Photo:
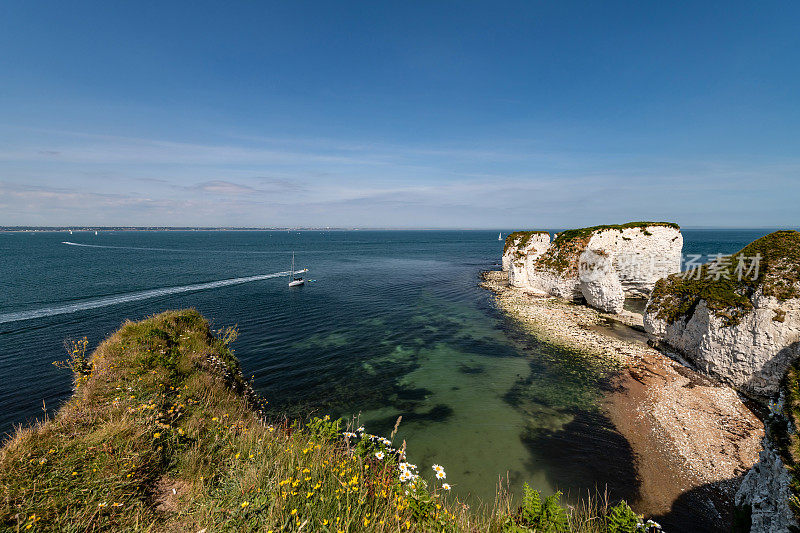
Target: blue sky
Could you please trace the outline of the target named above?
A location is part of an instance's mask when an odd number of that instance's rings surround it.
[[[685,226],[798,226],[800,188],[800,3],[794,2],[296,2],[38,2],[7,0],[0,5],[0,225],[176,225],[425,227],[567,227],[645,219],[675,221]]]

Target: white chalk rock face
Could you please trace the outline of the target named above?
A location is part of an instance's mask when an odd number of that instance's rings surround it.
[[[522,231],[510,233],[505,239],[504,248],[502,259],[502,270],[508,272],[509,272],[513,260],[522,255],[518,248],[523,237],[528,232],[520,232]]]
[[[536,266],[528,272],[529,286],[537,291],[568,300],[578,300],[582,298],[579,282],[577,277],[565,276],[557,272],[541,269]]]
[[[620,313],[623,309],[625,297],[623,286],[615,269],[611,258],[603,250],[591,250],[587,249],[581,254],[579,268],[580,290],[588,305],[605,312],[612,313]]]
[[[659,281],[648,302],[644,319],[644,327],[652,339],[680,353],[700,370],[732,385],[745,394],[764,397],[775,395],[788,368],[800,354],[800,233],[795,231],[779,231],[758,239],[739,252],[721,262],[705,265],[689,274],[670,276]],[[759,274],[739,276],[734,269],[738,258],[751,258],[760,256]],[[719,280],[714,279],[714,273],[722,272]]]
[[[510,262],[509,278],[514,286],[531,288],[538,291],[569,300],[585,299],[588,304],[606,312],[620,313],[626,297],[646,297],[658,279],[666,275],[680,271],[683,240],[679,229],[676,225],[664,223],[631,223],[619,226],[604,226],[562,232],[544,252],[537,251],[537,256]]]
[[[503,270],[509,272],[509,283],[516,287],[528,287],[527,273],[529,265],[539,257],[550,246],[550,236],[548,232],[533,231],[529,232],[513,232],[507,238],[502,260],[503,264]]]
[[[516,261],[512,261],[508,270],[509,276],[509,285],[520,288],[525,286],[527,282],[527,272],[525,269],[524,258]]]
[[[512,248],[513,247],[506,247],[503,254],[502,259],[502,271],[507,272],[510,270],[510,266],[512,261],[514,252],[516,251],[516,247]]]
[[[753,309],[743,316],[737,324],[726,326],[725,319],[710,311],[705,301],[701,299],[691,316],[681,318],[671,323],[658,316],[657,308],[648,306],[644,319],[644,326],[650,336],[676,350],[703,372],[728,383],[748,394],[760,396],[771,396],[778,393],[781,380],[791,363],[800,356],[800,299],[780,301],[773,297],[765,296],[760,291],[752,298]]]
[[[791,497],[790,482],[790,476],[780,457],[768,444],[760,454],[759,461],[747,472],[735,496],[735,505],[740,506],[750,505],[751,511],[751,524],[750,533],[788,533],[793,529],[798,527],[789,503]]]
[[[627,228],[613,236],[615,249],[614,264],[627,297],[636,297],[647,298],[657,280],[680,271],[683,239],[679,229],[666,226],[648,226],[641,230],[637,228]],[[593,237],[590,247],[597,246]]]

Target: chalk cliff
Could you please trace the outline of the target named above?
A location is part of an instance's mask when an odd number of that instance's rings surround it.
[[[526,272],[528,265],[542,254],[550,246],[550,233],[542,231],[520,231],[509,234],[505,242],[504,251],[502,260],[503,270],[509,272],[509,282],[515,286],[525,286]]]
[[[795,231],[779,231],[757,240],[735,254],[717,260],[680,275],[673,275],[658,281],[649,299],[644,320],[645,329],[654,341],[678,352],[704,372],[731,384],[743,392],[757,396],[773,396],[778,392],[781,381],[792,361],[800,355],[800,233]]]
[[[760,454],[758,462],[745,475],[735,497],[735,504],[740,507],[749,506],[751,520],[750,533],[789,533],[797,528],[797,523],[789,503],[792,497],[791,486],[791,476],[776,450],[769,442],[765,441],[766,446]]]
[[[600,226],[565,231],[557,235],[553,242],[545,248],[537,246],[530,253],[518,247],[510,255],[508,241],[504,258],[504,267],[508,253],[509,280],[513,286],[528,288],[562,298],[573,300],[585,299],[588,304],[606,312],[620,313],[626,297],[646,297],[658,279],[674,272],[679,272],[683,240],[678,226],[670,223],[650,222],[634,222],[629,224]]]

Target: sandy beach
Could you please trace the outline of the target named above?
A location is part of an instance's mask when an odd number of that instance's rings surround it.
[[[482,286],[495,293],[498,306],[531,334],[548,343],[606,358],[619,368],[612,380],[612,389],[603,400],[601,408],[630,445],[634,453],[640,483],[638,500],[633,505],[637,512],[668,522],[675,520],[686,521],[688,516],[697,521],[697,531],[723,531],[731,521],[733,496],[745,471],[757,461],[763,435],[763,425],[734,390],[707,378],[649,346],[641,329],[641,315],[630,311],[617,315],[606,315],[586,306],[509,287],[505,271],[484,272]]]

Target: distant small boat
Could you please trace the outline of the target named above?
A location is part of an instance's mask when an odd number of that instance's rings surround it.
[[[73,234],[72,230],[69,230],[69,234],[72,235]]]
[[[498,236],[498,240],[501,241],[502,241],[502,234],[501,232]]]
[[[98,235],[98,232],[96,231],[93,233],[96,235]]]
[[[295,262],[294,251],[292,257],[292,264],[290,274],[291,281],[287,284],[291,287],[296,286],[304,285],[305,281],[303,277],[295,277]],[[305,268],[302,272],[306,272]]]

